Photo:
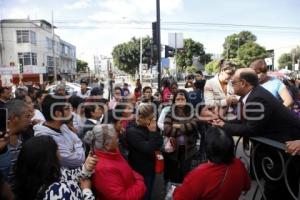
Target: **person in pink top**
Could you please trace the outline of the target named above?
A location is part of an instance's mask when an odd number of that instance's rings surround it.
[[[172,93],[171,90],[170,85],[170,81],[166,78],[167,79],[163,79],[162,82],[162,88],[163,86],[162,94],[162,98],[163,102],[169,102],[170,97]]]
[[[92,131],[88,132],[85,137],[85,142],[92,145],[91,149],[94,149],[94,154],[99,158],[99,162],[97,164],[95,168],[95,172],[92,177],[92,185],[97,195],[97,199],[106,200],[138,200],[143,199],[146,189],[144,182],[144,178],[132,169],[127,162],[120,153],[118,146],[118,136],[113,126],[105,124],[95,126]]]
[[[190,200],[194,199],[211,200],[238,200],[242,191],[246,191],[250,189],[251,183],[250,178],[243,163],[238,159],[234,157],[234,142],[231,136],[227,135],[221,128],[213,127],[208,129],[205,141],[208,162],[200,165],[188,174],[185,178],[182,185],[176,188],[173,194],[173,200]]]

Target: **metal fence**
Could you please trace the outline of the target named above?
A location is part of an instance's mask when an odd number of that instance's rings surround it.
[[[237,157],[243,161],[251,176],[253,181],[257,184],[252,184],[255,188],[250,189],[252,190],[251,195],[247,194],[243,194],[249,199],[267,199],[265,191],[265,187],[266,183],[280,183],[281,187],[286,187],[287,195],[286,199],[291,199],[300,200],[300,193],[295,191],[299,190],[300,155],[292,156],[285,152],[286,145],[277,141],[266,138],[260,137],[253,137],[248,139],[240,137],[236,141],[235,152]],[[297,179],[296,186],[296,190],[295,187],[295,179]],[[291,185],[291,178],[294,181]]]

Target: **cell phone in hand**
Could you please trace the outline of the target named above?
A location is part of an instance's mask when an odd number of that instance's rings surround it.
[[[7,124],[8,114],[7,109],[3,108],[0,108],[0,138],[3,138],[5,135],[7,131]]]
[[[94,134],[92,141],[91,142],[90,148],[90,152],[93,156],[95,153],[95,142],[96,138]]]

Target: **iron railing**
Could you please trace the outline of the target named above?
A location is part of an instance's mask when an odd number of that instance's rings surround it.
[[[292,164],[293,169],[294,167],[300,168],[299,161],[299,155],[293,156],[286,153],[286,144],[270,139],[262,137],[251,137],[249,145],[243,145],[243,138],[239,137],[236,142],[235,150],[236,156],[242,160],[251,175],[252,179],[256,182],[254,189],[253,187],[249,198],[249,194],[244,194],[249,199],[255,200],[256,199],[267,199],[264,190],[264,183],[267,181],[283,181],[281,182],[286,185],[281,186],[286,187],[290,196],[296,200],[300,200],[300,191],[298,194],[294,194],[289,181],[289,177],[293,176],[293,170],[290,169]]]

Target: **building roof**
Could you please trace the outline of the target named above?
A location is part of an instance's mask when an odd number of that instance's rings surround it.
[[[37,22],[45,24],[51,28],[52,28],[52,24],[45,20],[41,19],[34,20],[26,19],[2,19],[4,20],[0,20],[1,23],[35,23]],[[55,26],[53,26],[53,28],[58,28]]]

